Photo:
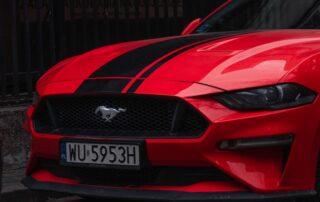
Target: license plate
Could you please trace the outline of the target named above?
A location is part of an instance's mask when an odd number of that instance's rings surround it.
[[[69,164],[83,166],[107,166],[115,167],[113,166],[132,167],[140,167],[141,162],[140,155],[140,144],[127,144],[97,143],[75,142],[61,142],[60,160],[62,164]]]

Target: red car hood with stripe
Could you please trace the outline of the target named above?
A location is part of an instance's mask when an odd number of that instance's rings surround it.
[[[232,90],[274,84],[296,68],[298,64],[302,62],[318,49],[320,41],[320,31],[294,30],[284,30],[280,31],[270,31],[242,34],[223,34],[207,37],[200,37],[195,40],[181,43],[182,37],[174,37],[132,42],[118,44],[101,48],[66,60],[58,64],[46,73],[39,81],[37,87],[40,91],[52,83],[64,83],[74,90],[80,87],[85,80],[120,79],[125,79],[129,80],[124,89],[128,90],[135,82],[139,81],[135,88],[136,92],[142,93],[146,88],[149,93],[148,85],[182,83],[194,84],[208,86],[223,90]],[[170,41],[170,48],[162,51],[157,50],[157,44]],[[174,43],[180,40],[181,45],[175,48]],[[144,48],[152,45],[154,51]],[[130,72],[132,66],[136,70]],[[130,56],[131,52],[135,54]]]

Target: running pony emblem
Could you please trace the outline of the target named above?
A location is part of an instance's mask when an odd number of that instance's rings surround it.
[[[121,108],[117,109],[113,108],[108,108],[104,106],[100,106],[96,108],[95,113],[97,115],[101,114],[101,118],[105,120],[105,122],[111,122],[113,118],[114,119],[119,113],[125,112],[128,110],[126,109]]]

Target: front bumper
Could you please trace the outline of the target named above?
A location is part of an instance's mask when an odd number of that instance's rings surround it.
[[[251,112],[243,113],[230,110],[209,98],[185,98],[185,100],[198,110],[207,118],[210,123],[208,130],[200,138],[172,139],[144,139],[146,146],[146,154],[150,165],[158,167],[213,167],[218,169],[231,178],[235,183],[239,183],[240,187],[256,193],[282,193],[293,192],[301,190],[313,190],[315,181],[316,165],[319,149],[317,144],[320,140],[318,124],[318,119],[305,117],[315,117],[315,114],[319,114],[319,99],[314,104],[286,110],[261,112]],[[59,147],[61,140],[67,137],[61,135],[43,134],[38,133],[33,129],[32,116],[34,109],[30,108],[26,125],[33,137],[31,157],[27,172],[30,177],[39,170],[38,159],[44,159],[59,160]],[[225,151],[219,150],[219,144],[224,140],[229,140],[245,138],[254,138],[284,135],[293,134],[294,140],[290,148],[278,147],[253,149],[245,150]],[[210,187],[209,193],[218,193],[221,191],[225,193],[236,192],[238,190],[223,190]],[[178,192],[194,192],[195,190],[190,188],[189,190],[177,187],[169,191]],[[75,138],[85,140],[101,140],[99,139],[80,136]],[[197,189],[202,192],[207,192],[208,187],[204,186]],[[116,139],[107,139],[111,141]],[[164,190],[154,189],[160,191]]]
[[[42,191],[51,191],[87,197],[104,198],[114,199],[135,200],[169,201],[230,201],[271,201],[285,199],[296,199],[310,197],[315,197],[317,193],[312,190],[307,191],[291,192],[286,192],[267,194],[260,194],[245,192],[224,193],[196,192],[192,193],[190,192],[168,191],[141,190],[129,189],[109,188],[96,186],[80,185],[61,184],[52,182],[44,182],[38,181],[31,177],[28,177],[23,180],[23,184],[29,188],[33,190]]]

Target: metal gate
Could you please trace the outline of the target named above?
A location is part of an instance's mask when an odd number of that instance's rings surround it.
[[[46,70],[58,61],[70,56],[77,55],[94,48],[119,42],[173,35],[178,35],[190,20],[207,15],[211,11],[226,0],[110,0],[1,0],[0,7],[0,94],[2,98],[0,104],[11,99],[15,101],[24,100],[31,97],[34,90],[35,82]]]

